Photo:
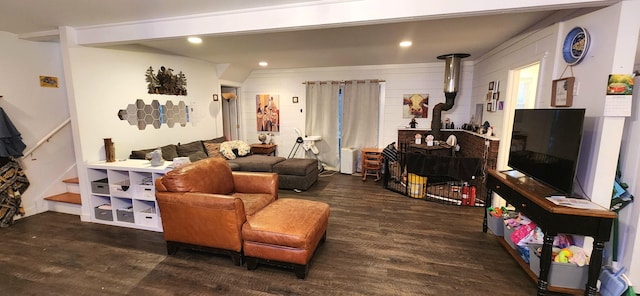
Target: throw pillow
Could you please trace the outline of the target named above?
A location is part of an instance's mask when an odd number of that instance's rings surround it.
[[[205,152],[202,142],[198,140],[198,141],[191,142],[186,144],[178,144],[177,149],[178,156],[183,157],[187,157],[192,154],[198,152]]]
[[[220,147],[221,143],[211,143],[205,142],[204,144],[207,151],[208,158],[209,157],[221,158],[224,157],[220,151]]]
[[[220,152],[225,158],[230,159],[234,159],[237,157],[236,156],[233,152],[233,146],[235,141],[227,141],[220,144]]]
[[[174,158],[178,157],[177,149],[177,145],[170,144],[165,146],[160,147],[162,152],[163,159],[168,161],[172,161]],[[146,155],[151,152],[155,150],[157,148],[150,148],[152,149],[133,150],[128,158],[133,159],[146,159]]]
[[[202,151],[199,151],[189,155],[189,158],[192,163],[197,161],[200,160],[207,158],[207,154],[206,153]]]
[[[246,156],[250,151],[250,145],[242,141],[237,140],[239,141],[229,141],[223,142],[220,146],[220,152],[228,159],[236,159],[236,154],[232,151],[237,148],[237,155],[240,156]]]
[[[168,144],[170,145],[162,146],[161,148],[162,154],[164,159],[168,161],[172,161],[174,158],[178,157],[177,146],[173,144]]]

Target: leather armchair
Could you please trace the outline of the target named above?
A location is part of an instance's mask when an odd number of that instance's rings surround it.
[[[168,254],[174,254],[182,247],[230,255],[236,265],[242,265],[242,226],[249,217],[278,198],[278,174],[271,173],[232,172],[225,159],[207,158],[170,171],[155,181],[156,197],[160,212]]]

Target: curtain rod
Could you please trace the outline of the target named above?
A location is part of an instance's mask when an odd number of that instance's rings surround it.
[[[301,83],[304,84],[317,84],[315,83],[324,84],[351,84],[355,81],[357,83],[364,83],[368,80],[350,80],[344,81],[305,81]],[[384,80],[373,79],[368,81],[375,83],[386,82],[385,80]]]

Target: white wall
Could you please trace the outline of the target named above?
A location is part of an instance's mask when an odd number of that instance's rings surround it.
[[[625,123],[625,130],[621,145],[622,147],[620,155],[621,180],[629,185],[629,190],[636,200],[619,213],[620,229],[620,233],[621,237],[626,237],[626,241],[620,254],[622,258],[621,262],[627,267],[633,276],[632,281],[638,286],[640,282],[640,252],[634,250],[634,246],[640,246],[640,237],[638,225],[640,221],[640,146],[640,110],[640,89],[634,88],[632,115]],[[640,82],[640,78],[635,78],[635,86]],[[640,65],[636,65],[635,69],[640,69]]]
[[[60,47],[58,43],[33,42],[18,39],[16,35],[4,32],[0,32],[0,84],[0,93],[3,97],[0,101],[0,105],[7,114],[12,122],[22,134],[23,141],[27,146],[25,152],[32,148],[49,133],[69,117],[63,70],[60,54]],[[27,217],[48,210],[42,198],[54,193],[59,193],[65,191],[64,187],[59,188],[61,178],[68,170],[72,169],[75,162],[73,149],[70,145],[72,141],[71,127],[68,125],[23,160],[22,165],[30,182],[30,186],[22,195],[22,205],[25,209]],[[59,80],[59,88],[45,88],[39,86],[39,78],[41,76],[56,76]]]
[[[638,195],[638,148],[640,140],[633,133],[637,134],[637,93],[635,101],[633,123],[627,123],[626,137],[622,137],[625,117],[603,117],[607,78],[610,73],[632,73],[639,28],[637,14],[640,9],[639,1],[625,1],[623,2],[542,30],[533,34],[519,37],[494,50],[477,61],[474,71],[474,99],[479,100],[485,92],[488,81],[497,80],[506,81],[510,70],[516,66],[525,65],[533,60],[541,59],[542,63],[536,108],[550,108],[551,81],[559,78],[566,67],[561,54],[561,47],[567,33],[575,26],[582,26],[588,30],[592,41],[587,55],[582,62],[566,72],[562,77],[574,76],[579,87],[578,94],[574,96],[572,108],[586,108],[586,120],[582,147],[577,174],[577,179],[585,190],[585,194],[595,202],[605,207],[609,208],[616,165],[620,148],[628,161],[623,160],[624,174],[636,196]],[[640,281],[640,276],[638,251],[632,251],[638,240],[638,206],[634,205],[633,211],[636,218],[627,225],[631,237],[626,241],[624,264],[630,272],[628,274],[636,284]],[[505,112],[488,115],[496,122],[504,122]],[[585,248],[590,249],[591,240],[587,239],[584,243]],[[506,150],[501,146],[500,154],[503,158]],[[504,125],[502,131],[511,132]]]
[[[385,80],[385,89],[381,114],[380,139],[379,147],[383,147],[392,142],[397,141],[397,129],[401,126],[408,126],[410,118],[402,118],[402,94],[429,93],[429,118],[417,119],[418,127],[426,128],[430,127],[433,105],[445,101],[443,89],[444,79],[444,62],[438,63],[397,65],[315,68],[280,70],[262,70],[251,73],[241,88],[241,139],[250,143],[257,142],[257,137],[255,111],[255,96],[262,93],[275,94],[280,94],[281,116],[281,132],[276,133],[276,142],[278,146],[278,155],[286,157],[294,146],[296,137],[294,128],[298,128],[304,132],[305,128],[305,88],[304,81],[314,81],[366,79],[378,79]],[[470,91],[473,68],[473,63],[462,61],[461,78],[459,90],[454,107],[450,110],[442,113],[442,119],[449,118],[459,127],[470,120]],[[294,95],[299,97],[299,104],[294,104],[291,99]],[[299,152],[298,157],[302,157],[303,153]]]
[[[549,77],[554,77],[553,68],[554,59],[551,53],[556,51],[557,26],[551,26],[510,40],[487,54],[475,60],[473,87],[473,104],[486,104],[486,95],[490,81],[500,81],[500,100],[505,100],[504,109],[493,112],[489,112],[484,109],[482,122],[487,121],[494,127],[494,132],[498,138],[511,133],[512,127],[509,118],[513,118],[513,104],[506,100],[518,89],[509,89],[509,83],[510,71],[538,62],[540,63],[540,71],[536,99],[536,108],[548,107],[550,102],[551,84]],[[509,145],[508,141],[501,141],[499,147],[499,158],[497,168],[502,171],[506,168]]]
[[[131,150],[149,148],[179,142],[186,143],[216,136],[219,123],[216,118],[219,113],[220,101],[213,102],[212,93],[219,93],[219,87],[216,76],[215,65],[206,62],[174,56],[124,50],[81,47],[70,48],[71,64],[71,72],[73,76],[79,135],[82,142],[82,161],[105,160],[103,138],[112,138],[116,148],[116,159],[127,159]],[[138,127],[118,118],[117,114],[120,109],[126,109],[129,104],[135,104],[136,99],[141,99],[147,104],[151,104],[152,100],[157,100],[164,105],[170,100],[175,104],[183,101],[190,106],[194,106],[194,112],[190,117],[191,121],[185,127],[175,124],[171,129],[164,123],[158,130],[149,125],[142,131]],[[173,68],[175,74],[181,71],[186,75],[188,95],[183,96],[148,94],[145,72],[151,66],[156,72],[162,66]]]
[[[75,31],[70,28],[61,28],[62,55],[68,80],[73,81],[68,85],[69,102],[74,130],[74,143],[78,168],[78,174],[81,184],[89,184],[85,163],[105,160],[103,138],[111,138],[115,144],[116,159],[127,159],[131,150],[150,148],[171,144],[183,143],[222,136],[221,101],[213,102],[212,94],[220,92],[220,86],[217,76],[216,65],[198,60],[165,54],[149,52],[135,47],[97,48],[77,46],[75,42]],[[155,99],[164,105],[170,99],[175,105],[181,100],[194,109],[189,122],[183,127],[177,124],[170,128],[164,123],[158,130],[149,124],[143,131],[124,120],[120,120],[117,115],[120,109],[126,109],[128,104],[134,104],[137,99],[141,99],[148,105]],[[150,66],[156,71],[162,66],[173,68],[175,75],[181,71],[186,75],[188,96],[181,96],[148,94],[145,73]],[[88,186],[81,186],[83,204],[88,204],[89,192]],[[88,207],[83,207],[81,219],[85,221],[89,220],[90,214]]]

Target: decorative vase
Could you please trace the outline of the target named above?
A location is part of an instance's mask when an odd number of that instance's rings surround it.
[[[106,162],[114,162],[115,160],[115,148],[111,138],[104,138],[104,145],[106,160]]]
[[[263,144],[265,144],[267,139],[267,135],[266,135],[262,133],[261,132],[258,136],[258,140]]]

